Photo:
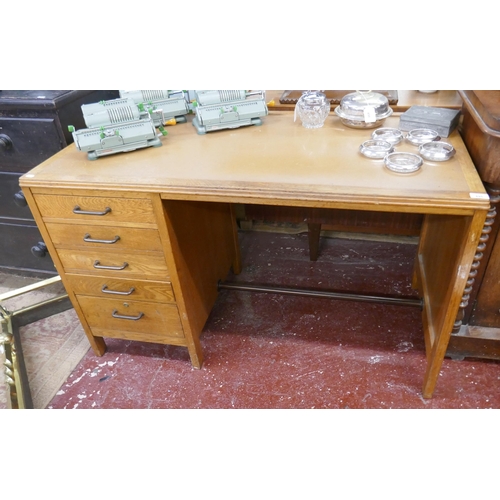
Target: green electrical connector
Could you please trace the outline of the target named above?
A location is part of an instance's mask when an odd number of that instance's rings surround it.
[[[72,133],[75,132],[75,127],[72,125],[68,125],[68,131]]]
[[[160,125],[159,130],[163,136],[169,135],[168,134],[164,127],[162,125],[161,127]]]

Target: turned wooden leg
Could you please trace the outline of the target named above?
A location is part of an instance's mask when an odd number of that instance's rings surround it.
[[[321,227],[321,223],[308,223],[308,233],[309,243],[310,261],[316,261],[318,257],[319,251],[319,247]]]
[[[472,304],[475,299],[481,282],[482,275],[480,272],[478,284],[476,281],[483,260],[488,260],[491,249],[491,247],[495,242],[490,240],[490,234],[494,225],[498,224],[497,217],[497,206],[500,201],[500,189],[490,186],[485,183],[485,187],[490,197],[491,202],[490,209],[487,215],[476,252],[463,295],[459,310],[454,325],[452,333],[457,334],[460,330],[465,317],[467,325],[469,316],[470,316]],[[469,309],[466,319],[466,309]],[[472,295],[472,303],[470,301]],[[482,273],[485,273],[483,268]]]

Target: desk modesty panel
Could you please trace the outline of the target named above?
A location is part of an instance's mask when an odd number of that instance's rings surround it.
[[[199,136],[190,122],[170,127],[161,147],[113,155],[90,162],[85,154],[70,146],[24,175],[21,184],[41,232],[95,352],[102,355],[106,336],[184,345],[188,348],[193,366],[201,367],[203,359],[199,336],[217,296],[217,282],[226,278],[231,266],[236,273],[241,267],[233,204],[242,203],[414,213],[424,214],[414,278],[414,284],[423,300],[423,321],[429,366],[424,377],[424,397],[431,397],[472,264],[489,205],[489,199],[459,134],[455,132],[446,140],[456,148],[456,155],[449,161],[438,163],[425,162],[420,170],[412,174],[397,174],[387,169],[381,160],[370,160],[359,153],[359,144],[370,138],[372,130],[353,129],[344,126],[332,113],[320,129],[304,129],[288,112],[274,112],[263,119],[263,125],[218,131]],[[146,292],[139,285],[147,288],[169,290],[169,321],[148,329],[147,340],[140,325],[149,309],[140,307]],[[99,311],[89,319],[88,297],[110,297],[121,299],[121,308],[113,301],[91,301]],[[149,249],[137,241],[145,229],[155,243]],[[415,146],[404,142],[395,147],[399,151],[418,152]],[[393,114],[383,125],[398,127],[399,117]],[[94,287],[81,287],[78,282],[91,279]],[[126,228],[121,246],[120,228]]]

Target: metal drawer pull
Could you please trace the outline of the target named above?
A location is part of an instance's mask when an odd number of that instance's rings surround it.
[[[86,233],[83,238],[83,241],[93,243],[109,244],[113,244],[120,240],[120,236],[114,236],[116,237],[112,240],[106,240],[92,239],[89,233]]]
[[[78,206],[74,206],[73,213],[81,215],[88,215],[103,216],[111,212],[111,208],[110,207],[106,207],[104,211],[100,212],[96,212],[90,211],[81,210],[80,206],[76,205]]]
[[[135,288],[133,287],[127,292],[123,291],[119,291],[109,290],[108,289],[107,285],[103,285],[102,290],[101,288],[102,293],[112,294],[119,295],[131,295],[135,290]]]
[[[121,270],[125,269],[128,265],[128,263],[126,262],[121,266],[108,266],[102,265],[101,266],[100,261],[96,260],[93,265],[94,268],[98,269],[117,270]]]
[[[118,314],[117,310],[114,310],[112,313],[113,318],[131,320],[136,321],[140,319],[144,316],[144,313],[140,312],[138,316],[130,316],[122,315]]]

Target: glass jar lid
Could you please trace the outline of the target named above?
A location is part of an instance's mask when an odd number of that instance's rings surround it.
[[[318,90],[309,90],[304,92],[303,92],[297,103],[302,103],[309,106],[315,106],[320,105],[331,104],[324,93]]]

